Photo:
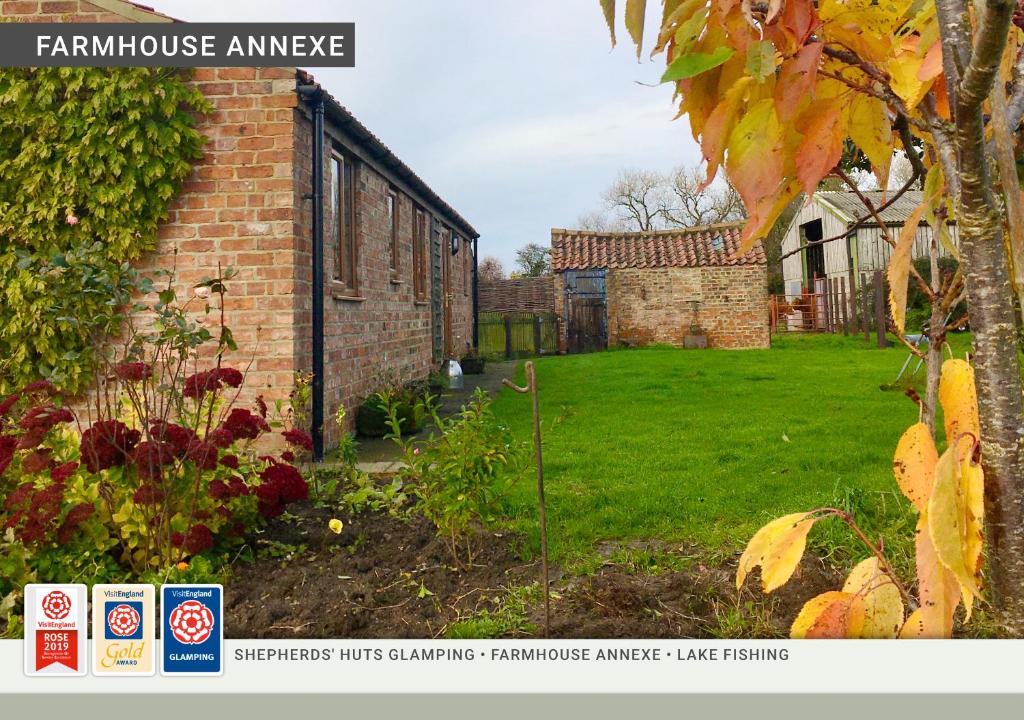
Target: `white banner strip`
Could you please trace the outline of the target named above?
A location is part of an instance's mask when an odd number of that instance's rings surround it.
[[[227,640],[223,677],[26,677],[23,672],[23,641],[0,641],[0,693],[149,693],[628,693],[1019,693],[1024,691],[1024,675],[1020,671],[1024,640],[899,641],[551,640],[418,641],[414,640]]]

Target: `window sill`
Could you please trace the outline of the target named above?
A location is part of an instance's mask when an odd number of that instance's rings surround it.
[[[401,285],[405,284],[404,281],[396,277],[392,277],[390,280],[390,284],[395,285]]]
[[[332,299],[341,301],[358,302],[365,302],[366,298],[359,295],[357,290],[350,288],[343,284],[335,282],[331,284],[330,291]]]
[[[431,303],[427,300],[415,300],[414,303],[415,306],[427,306]]]

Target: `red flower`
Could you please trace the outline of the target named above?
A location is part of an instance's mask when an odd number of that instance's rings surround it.
[[[232,432],[222,427],[213,430],[208,433],[206,440],[217,447],[222,449],[227,448],[234,442],[234,436]]]
[[[185,457],[191,444],[198,439],[195,432],[188,428],[161,420],[152,422],[150,429],[150,436],[157,440],[168,443],[173,446],[175,454],[180,458]]]
[[[45,393],[51,395],[56,394],[56,389],[50,381],[46,380],[38,380],[25,385],[22,389],[23,394]]]
[[[189,530],[183,539],[183,543],[186,550],[189,554],[195,555],[212,548],[214,544],[212,533],[208,527],[202,523],[198,523]]]
[[[293,452],[289,450],[281,453],[281,460],[291,463],[295,461],[295,456]]]
[[[4,472],[13,459],[14,452],[17,448],[18,442],[17,438],[0,435],[0,475]]]
[[[210,443],[195,439],[190,444],[186,453],[186,457],[194,463],[200,470],[213,470],[217,468],[218,455],[218,451],[217,447]]]
[[[237,456],[232,454],[226,454],[220,458],[219,463],[225,467],[238,470],[239,465],[239,461]]]
[[[235,439],[256,439],[263,432],[267,432],[271,429],[264,419],[244,408],[235,408],[230,413],[223,425],[224,429],[228,430]]]
[[[98,421],[83,433],[80,444],[81,458],[89,472],[95,473],[108,468],[124,465],[129,455],[141,439],[141,433],[137,430],[128,428],[124,423],[116,420]]]
[[[242,384],[244,380],[244,375],[238,370],[233,368],[223,367],[216,371],[217,380],[224,386],[235,388],[239,388]]]
[[[32,498],[29,510],[37,519],[44,523],[52,520],[59,514],[61,501],[63,499],[64,487],[63,483],[54,483],[46,488],[35,493]]]
[[[236,475],[231,477],[229,481],[229,486],[232,496],[236,497],[250,494],[250,490],[249,488],[241,477]]]
[[[144,362],[123,362],[114,367],[114,373],[120,380],[128,382],[137,382],[145,380],[152,377],[153,371],[152,367],[148,364]]]
[[[308,487],[300,472],[292,465],[282,463],[270,465],[260,473],[260,477],[263,482],[261,487],[268,484],[276,487],[279,499],[283,503],[293,502],[306,499],[308,495]]]
[[[79,462],[68,462],[51,469],[50,474],[52,480],[56,482],[62,482],[68,479],[79,467]]]
[[[34,474],[39,472],[50,467],[51,455],[52,450],[48,448],[40,448],[25,456],[21,463],[22,471],[28,474]]]
[[[58,543],[62,545],[67,544],[73,537],[75,531],[82,522],[94,514],[95,508],[92,503],[82,503],[73,507],[68,513],[64,521],[58,530],[57,537]]]
[[[313,441],[309,434],[298,428],[293,428],[282,433],[283,437],[291,444],[295,446],[300,447],[307,451],[313,451]]]
[[[228,484],[221,480],[214,480],[210,482],[208,490],[210,497],[219,500],[227,500],[232,497],[231,490]]]
[[[23,429],[30,432],[35,431],[47,432],[57,425],[74,421],[74,415],[66,408],[59,408],[51,404],[31,407],[19,422],[19,426]]]
[[[133,501],[138,505],[154,505],[160,503],[164,498],[164,494],[159,488],[151,484],[147,483],[140,486],[133,495]]]
[[[137,467],[140,477],[155,480],[161,478],[161,466],[174,463],[176,455],[174,446],[169,443],[157,441],[142,441],[132,453],[132,461]]]
[[[4,505],[5,509],[12,510],[18,507],[23,507],[29,498],[35,490],[35,486],[33,482],[24,482],[8,495]]]
[[[5,418],[13,407],[21,398],[21,393],[15,393],[3,399],[0,403],[0,418]]]
[[[218,378],[215,371],[201,371],[186,378],[184,385],[183,396],[194,399],[200,399],[208,392],[218,389],[220,385]]]

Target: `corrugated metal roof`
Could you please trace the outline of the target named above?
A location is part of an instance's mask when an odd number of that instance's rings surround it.
[[[857,194],[851,191],[820,191],[815,194],[815,198],[832,207],[848,223],[869,215],[868,211]],[[885,224],[903,224],[923,200],[923,192],[918,190],[907,190],[898,199],[879,213]],[[895,195],[895,191],[864,191],[863,195],[867,197],[877,209]],[[873,218],[869,218],[864,224],[868,225],[876,224]]]
[[[743,223],[728,224],[650,232],[599,232],[553,228],[551,264],[554,272],[598,268],[639,268],[729,266],[766,264],[766,260],[763,248],[759,241],[746,255],[733,259],[732,255],[739,249]]]

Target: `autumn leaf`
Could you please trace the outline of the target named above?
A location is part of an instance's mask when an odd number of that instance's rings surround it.
[[[643,36],[646,8],[646,0],[626,0],[625,15],[625,22],[626,28],[637,49],[637,58],[641,58]],[[612,13],[614,18],[614,7]]]
[[[897,445],[893,461],[894,474],[898,485],[903,493],[913,504],[920,513],[926,509],[934,480],[935,468],[938,462],[938,453],[930,429],[924,423],[918,422],[906,430]]]
[[[699,75],[724,63],[735,54],[735,50],[726,46],[721,46],[709,53],[696,52],[680,55],[670,64],[661,78],[660,82],[663,83],[682,80]]]
[[[815,192],[820,181],[835,168],[842,156],[844,136],[840,122],[842,108],[837,100],[817,102],[809,108],[806,114],[811,117],[804,131],[804,135],[796,154],[796,165],[797,177],[804,192],[809,196]]]
[[[762,40],[750,44],[747,50],[746,63],[746,72],[758,82],[763,82],[767,77],[775,75],[777,54],[774,45],[769,41]]]
[[[608,27],[612,46],[614,47],[616,43],[615,26],[615,0],[600,0],[601,7]]]
[[[921,218],[927,208],[927,200],[918,205],[902,227],[896,246],[892,253],[887,271],[887,278],[889,282],[889,293],[890,309],[893,321],[898,333],[902,335],[905,331],[905,321],[909,274],[913,247]]]
[[[710,183],[714,178],[718,168],[722,161],[726,142],[736,124],[740,107],[745,97],[746,90],[753,81],[750,77],[744,77],[735,83],[725,94],[722,100],[715,108],[705,124],[701,138],[701,145],[704,158],[707,163],[707,176],[706,183]]]
[[[865,617],[865,607],[863,598],[855,594],[847,592],[831,591],[820,594],[810,600],[804,605],[791,627],[790,636],[794,639],[835,639],[859,637],[862,631]]]
[[[943,410],[945,431],[947,443],[953,443],[963,434],[968,434],[977,442],[980,438],[980,423],[978,413],[978,404],[973,369],[967,361],[960,359],[949,359],[942,364],[939,388],[939,400]]]
[[[935,482],[928,504],[926,515],[928,519],[928,532],[939,561],[953,574],[960,585],[964,602],[969,616],[974,597],[981,597],[973,567],[968,569],[966,556],[967,510],[961,480],[961,466],[958,446],[950,446],[942,455],[936,467]]]
[[[928,519],[926,510],[918,519],[915,538],[916,549],[915,554],[918,582],[918,595],[920,607],[908,620],[901,635],[932,639],[951,637],[955,610],[959,604],[961,593],[957,578],[939,560],[930,536]]]
[[[736,582],[737,589],[741,588],[747,576],[755,567],[760,566],[763,591],[768,594],[787,582],[797,567],[805,549],[807,535],[817,518],[808,513],[795,513],[777,519],[762,527],[750,540],[739,561]]]
[[[854,637],[874,639],[895,638],[904,623],[904,605],[899,589],[890,576],[883,572],[876,557],[871,557],[861,562],[852,570],[843,587],[843,592],[858,596],[863,600],[864,615],[860,630]]]
[[[861,149],[870,162],[881,187],[885,187],[888,181],[889,172],[893,151],[892,132],[887,109],[884,103],[875,97],[860,93],[854,93],[850,102],[846,107],[846,130],[857,147]]]
[[[797,54],[783,62],[780,68],[775,92],[776,108],[778,115],[782,121],[787,121],[796,113],[803,100],[811,95],[817,78],[817,72],[823,46],[821,43],[812,43],[800,49]],[[801,152],[798,148],[797,153],[798,161]]]
[[[752,208],[763,197],[774,195],[783,177],[784,160],[783,149],[784,133],[772,99],[768,98],[752,104],[730,133],[726,166],[729,176],[747,208]]]

